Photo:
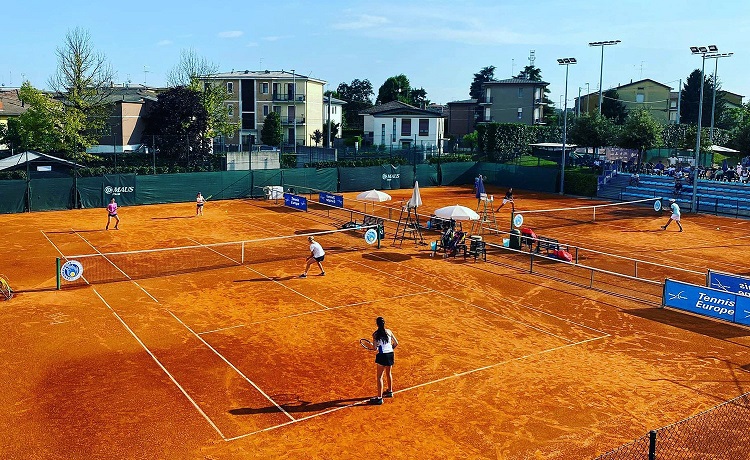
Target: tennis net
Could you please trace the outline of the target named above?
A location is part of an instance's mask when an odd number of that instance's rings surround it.
[[[534,229],[563,227],[579,223],[590,223],[642,217],[658,217],[656,209],[655,202],[661,203],[661,197],[652,198],[623,202],[575,207],[521,211],[517,211],[513,213],[511,222],[516,223],[519,219],[523,225]],[[521,220],[517,216],[522,216]]]
[[[296,234],[232,242],[201,244],[196,241],[194,245],[131,251],[100,253],[66,256],[58,260],[58,287],[123,281],[166,276],[245,265],[272,264],[276,267],[288,268],[290,272],[298,271],[302,265],[301,259],[309,253],[307,237],[312,236],[323,246],[327,254],[341,254],[366,250],[370,247],[363,237],[363,232],[376,226],[363,226],[356,229],[348,229],[302,232]]]

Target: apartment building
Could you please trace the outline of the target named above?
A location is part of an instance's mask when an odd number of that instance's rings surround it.
[[[209,83],[223,85],[226,89],[227,97],[226,102],[230,121],[236,124],[238,129],[234,137],[223,140],[228,145],[238,145],[239,150],[249,151],[252,145],[261,144],[260,135],[265,117],[272,111],[280,115],[283,128],[284,144],[310,145],[310,137],[315,130],[323,130],[323,92],[325,81],[287,71],[251,71],[245,70],[214,74],[204,78]]]
[[[550,83],[519,78],[512,78],[503,80],[485,82],[482,86],[483,95],[478,102],[481,108],[479,122],[516,123],[531,125],[544,123],[543,114],[543,100],[544,90]]]
[[[430,110],[421,109],[398,101],[393,101],[363,110],[359,113],[363,118],[365,141],[372,145],[382,145],[388,148],[402,149],[415,148],[430,150],[442,148],[441,140],[444,134],[444,119],[441,114]]]

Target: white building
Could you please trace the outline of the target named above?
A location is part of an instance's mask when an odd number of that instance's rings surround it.
[[[393,101],[361,111],[360,115],[364,117],[364,130],[365,140],[375,145],[384,145],[389,148],[402,149],[415,147],[430,150],[441,148],[440,140],[444,134],[444,119],[441,114],[428,110],[421,109],[398,101]]]

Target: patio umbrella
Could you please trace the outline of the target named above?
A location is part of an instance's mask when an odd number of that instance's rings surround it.
[[[407,201],[407,208],[416,208],[422,205],[422,202],[418,184],[416,180],[411,198]]]
[[[357,195],[356,199],[362,201],[379,202],[383,202],[391,200],[391,196],[388,194],[374,189],[368,191],[362,192]],[[365,213],[366,211],[366,205],[365,207]]]
[[[479,220],[480,216],[473,210],[467,207],[459,205],[454,205],[437,209],[434,213],[438,217],[445,219],[450,219],[458,221],[467,220]]]

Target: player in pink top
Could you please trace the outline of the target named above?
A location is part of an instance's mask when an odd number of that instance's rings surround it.
[[[118,205],[117,204],[114,197],[113,197],[110,202],[107,206],[108,216],[108,220],[105,229],[108,230],[110,223],[113,217],[116,221],[114,229],[118,231],[119,220],[120,222],[117,212]]]
[[[205,203],[205,199],[199,191],[196,198],[196,216],[200,215],[201,217],[203,214],[203,208]]]

